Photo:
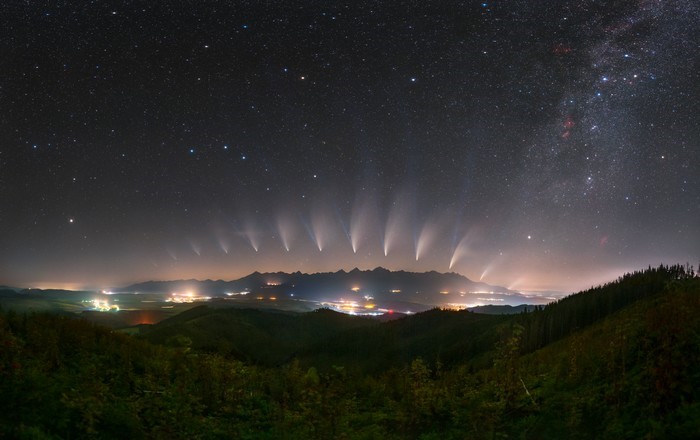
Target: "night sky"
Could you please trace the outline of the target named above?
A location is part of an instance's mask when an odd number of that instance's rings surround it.
[[[383,267],[394,270],[457,272],[470,278],[517,289],[571,292],[659,262],[699,264],[700,252],[700,5],[696,0],[409,1],[78,1],[8,1],[0,5],[0,284],[41,287],[117,286],[150,279],[210,278],[234,279],[256,270],[317,272]]]

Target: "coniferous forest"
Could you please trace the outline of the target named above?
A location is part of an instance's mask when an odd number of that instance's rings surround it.
[[[435,310],[387,322],[343,315],[325,309],[304,313],[198,307],[131,335],[101,327],[71,315],[0,312],[0,438],[131,438],[353,439],[630,438],[694,438],[700,431],[700,280],[688,266],[661,266],[625,275],[613,282],[568,297],[528,313],[505,316]]]

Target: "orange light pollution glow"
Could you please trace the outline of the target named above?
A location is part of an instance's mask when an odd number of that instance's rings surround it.
[[[83,263],[82,270],[74,273],[51,270],[31,274],[28,282],[19,277],[14,283],[21,285],[26,283],[38,288],[61,288],[71,290],[88,289],[105,286],[118,287],[145,280],[207,279],[233,280],[267,268],[271,271],[315,273],[313,272],[332,272],[342,269],[349,271],[355,267],[366,270],[379,266],[392,270],[402,270],[420,272],[434,270],[448,272],[451,263],[453,270],[471,279],[526,292],[570,293],[611,280],[625,272],[637,269],[645,260],[640,257],[638,265],[618,266],[603,257],[592,264],[590,255],[593,251],[563,258],[546,254],[538,259],[530,258],[530,251],[518,250],[503,252],[487,260],[478,249],[469,254],[464,252],[464,245],[455,249],[455,253],[442,256],[437,252],[439,244],[423,249],[424,257],[402,242],[403,252],[396,246],[388,256],[384,256],[382,243],[378,239],[373,247],[368,239],[356,254],[349,244],[339,239],[330,241],[324,251],[317,251],[315,242],[300,236],[291,241],[296,246],[288,252],[284,246],[273,239],[260,240],[258,252],[245,244],[231,242],[227,255],[203,244],[200,254],[179,251],[175,260],[164,251],[158,264],[143,265],[138,263],[142,257],[132,255],[133,259],[124,263],[122,270],[128,271],[123,280],[116,277],[102,278],[94,262]],[[361,286],[353,286],[352,291],[359,291]],[[302,260],[295,255],[306,255]],[[7,284],[13,284],[12,277]],[[460,255],[456,263],[454,257]]]
[[[12,38],[0,39],[0,53],[21,54],[2,59],[3,120],[0,140],[0,286],[87,289],[119,288],[141,281],[190,279],[235,280],[255,272],[313,273],[382,267],[393,271],[459,273],[473,280],[547,296],[576,291],[652,264],[697,263],[700,246],[700,135],[697,106],[698,25],[696,0],[675,2],[646,1],[643,8],[606,8],[593,17],[585,9],[547,8],[535,1],[474,4],[469,8],[408,2],[404,8],[354,8],[342,17],[316,1],[303,9],[286,8],[283,2],[245,2],[240,14],[212,14],[209,1],[170,2],[165,15],[135,7],[107,12],[110,26],[98,26],[91,8],[62,6],[78,2],[4,1],[3,23],[16,23]],[[568,42],[546,26],[567,22]],[[169,36],[167,51],[152,43]],[[415,19],[431,33],[418,36]]]

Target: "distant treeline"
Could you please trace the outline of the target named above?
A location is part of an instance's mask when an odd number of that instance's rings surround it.
[[[528,352],[535,350],[564,337],[575,331],[586,327],[635,302],[665,291],[673,290],[673,286],[695,277],[693,266],[674,265],[670,266],[661,265],[655,268],[650,267],[645,270],[625,274],[615,281],[574,294],[542,307],[537,307],[520,322],[525,328],[525,335],[523,339],[523,349]]]

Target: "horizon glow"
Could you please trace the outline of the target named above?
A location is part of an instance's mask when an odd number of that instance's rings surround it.
[[[529,291],[574,292],[651,265],[700,262],[700,126],[697,113],[700,3],[683,0],[645,3],[643,8],[605,8],[594,11],[570,0],[481,5],[381,4],[344,9],[339,4],[311,0],[294,9],[281,2],[234,2],[215,0],[119,8],[118,15],[95,4],[16,2],[2,16],[13,32],[12,39],[0,39],[4,54],[2,94],[6,109],[0,127],[0,286],[119,286],[152,279],[236,279],[253,272],[325,272],[382,267],[392,270],[455,272],[477,281]]]

